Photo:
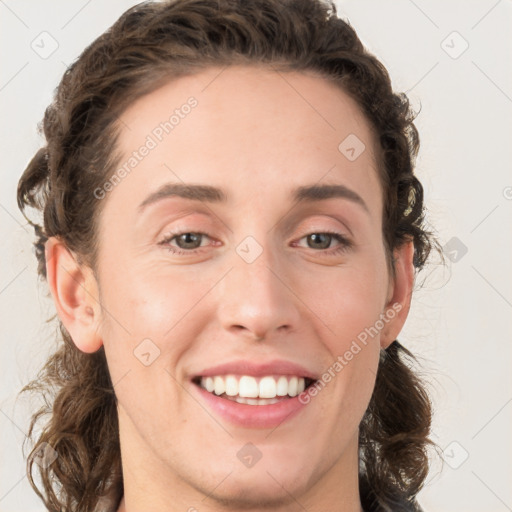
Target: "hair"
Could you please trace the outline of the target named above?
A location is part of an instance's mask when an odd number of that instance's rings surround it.
[[[68,67],[41,122],[47,144],[35,154],[19,181],[17,195],[19,207],[36,232],[35,249],[40,279],[46,280],[45,243],[49,237],[57,237],[84,263],[96,269],[98,222],[102,204],[93,193],[113,172],[119,160],[115,147],[120,131],[119,116],[130,103],[175,78],[196,73],[211,66],[256,65],[283,71],[313,72],[331,81],[358,103],[376,136],[379,175],[383,190],[382,235],[389,264],[393,250],[412,240],[416,273],[422,269],[437,242],[426,227],[422,185],[412,171],[419,146],[418,132],[413,123],[415,115],[404,93],[394,93],[385,67],[365,49],[350,24],[338,17],[334,3],[316,0],[176,0],[141,3],[129,9]],[[45,404],[31,417],[29,439],[34,439],[34,427],[48,416],[27,460],[27,473],[32,487],[50,511],[83,512],[94,510],[102,496],[112,492],[119,497],[123,491],[116,399],[103,347],[91,355],[79,351],[59,319],[61,342],[39,373],[21,392],[36,392],[45,397]],[[410,363],[418,360],[396,340],[381,355],[374,391],[360,426],[360,494],[364,506],[386,511],[420,510],[415,498],[428,475],[432,406],[425,386]],[[41,492],[33,480],[33,457],[47,442],[59,455],[52,464],[38,466],[42,482]],[[42,225],[29,219],[25,211],[28,206],[43,214]]]

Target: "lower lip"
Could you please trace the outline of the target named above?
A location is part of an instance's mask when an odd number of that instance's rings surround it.
[[[196,384],[193,384],[194,387],[213,410],[231,423],[247,428],[274,428],[297,415],[307,404],[299,401],[299,395],[292,398],[284,399],[278,403],[267,405],[255,405],[241,404],[231,400],[223,398],[209,392]]]

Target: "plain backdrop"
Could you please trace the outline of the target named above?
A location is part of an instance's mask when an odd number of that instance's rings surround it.
[[[444,452],[434,465],[419,499],[426,512],[504,512],[512,510],[511,476],[512,355],[512,154],[512,38],[512,4],[511,0],[451,1],[434,0],[338,1],[338,12],[352,24],[367,47],[380,58],[390,72],[395,90],[407,92],[415,109],[421,110],[416,121],[422,144],[416,170],[424,184],[430,222],[445,249],[447,267],[433,265],[426,269],[415,293],[410,316],[399,340],[420,358],[435,407],[433,438]],[[54,1],[0,0],[0,109],[1,178],[0,197],[1,255],[0,278],[1,343],[0,364],[0,512],[33,512],[45,510],[28,484],[21,448],[28,426],[28,414],[34,405],[25,399],[16,402],[17,392],[29,381],[55,346],[56,323],[44,323],[55,311],[43,283],[38,282],[32,245],[33,235],[16,207],[17,180],[42,141],[36,128],[66,67],[135,1],[66,0]]]

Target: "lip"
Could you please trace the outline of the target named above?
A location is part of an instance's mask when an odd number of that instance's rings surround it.
[[[233,374],[236,375],[246,375],[256,377],[270,375],[283,375],[305,377],[314,380],[318,380],[319,376],[302,366],[293,362],[284,360],[275,360],[258,363],[252,361],[242,360],[238,360],[207,368],[196,374],[192,378],[212,376]]]
[[[213,411],[234,425],[246,428],[275,428],[286,421],[288,421],[309,405],[310,401],[304,403],[299,400],[300,395],[307,394],[307,390],[292,398],[285,398],[281,401],[277,403],[268,405],[258,405],[240,404],[234,401],[221,397],[209,392],[201,387],[197,384],[192,384],[199,395]]]
[[[202,400],[217,414],[232,424],[247,428],[274,428],[297,415],[310,401],[300,400],[301,396],[308,394],[307,390],[294,397],[284,398],[278,403],[267,405],[258,405],[240,404],[236,402],[216,395],[201,387],[198,382],[199,377],[210,377],[220,375],[245,375],[257,377],[272,375],[277,376],[282,375],[304,377],[315,381],[319,379],[318,375],[299,364],[288,361],[278,359],[264,362],[258,362],[243,360],[232,361],[204,369],[191,377],[192,385]]]

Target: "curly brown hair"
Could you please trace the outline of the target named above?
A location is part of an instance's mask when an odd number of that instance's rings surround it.
[[[18,183],[17,203],[36,234],[35,248],[40,278],[46,279],[45,243],[49,237],[57,237],[94,271],[96,265],[98,220],[102,204],[93,193],[115,170],[119,156],[114,152],[119,134],[119,116],[130,103],[172,79],[202,70],[209,66],[258,65],[285,71],[312,71],[333,82],[356,101],[377,135],[380,179],[384,193],[383,235],[388,263],[393,272],[392,251],[407,241],[413,241],[415,271],[422,270],[433,248],[440,249],[432,233],[426,230],[422,185],[412,171],[420,142],[407,96],[393,92],[386,68],[364,48],[351,25],[338,17],[335,4],[317,0],[170,0],[159,2],[144,2],[127,10],[112,27],[94,41],[66,71],[46,112],[42,124],[47,144],[31,160]],[[35,380],[21,390],[42,393],[46,404],[32,416],[28,438],[34,438],[34,427],[48,416],[28,458],[27,471],[31,485],[50,511],[91,512],[104,494],[122,495],[123,489],[116,399],[103,348],[89,355],[78,350],[59,320],[62,344],[46,363]],[[415,499],[428,474],[432,404],[421,380],[410,364],[416,360],[396,339],[381,355],[374,392],[360,427],[360,496],[364,507],[386,511],[420,510]],[[33,455],[47,442],[60,455],[50,466],[38,465],[42,480],[42,491],[33,483]],[[42,225],[29,219],[25,211],[29,206],[43,213]]]

